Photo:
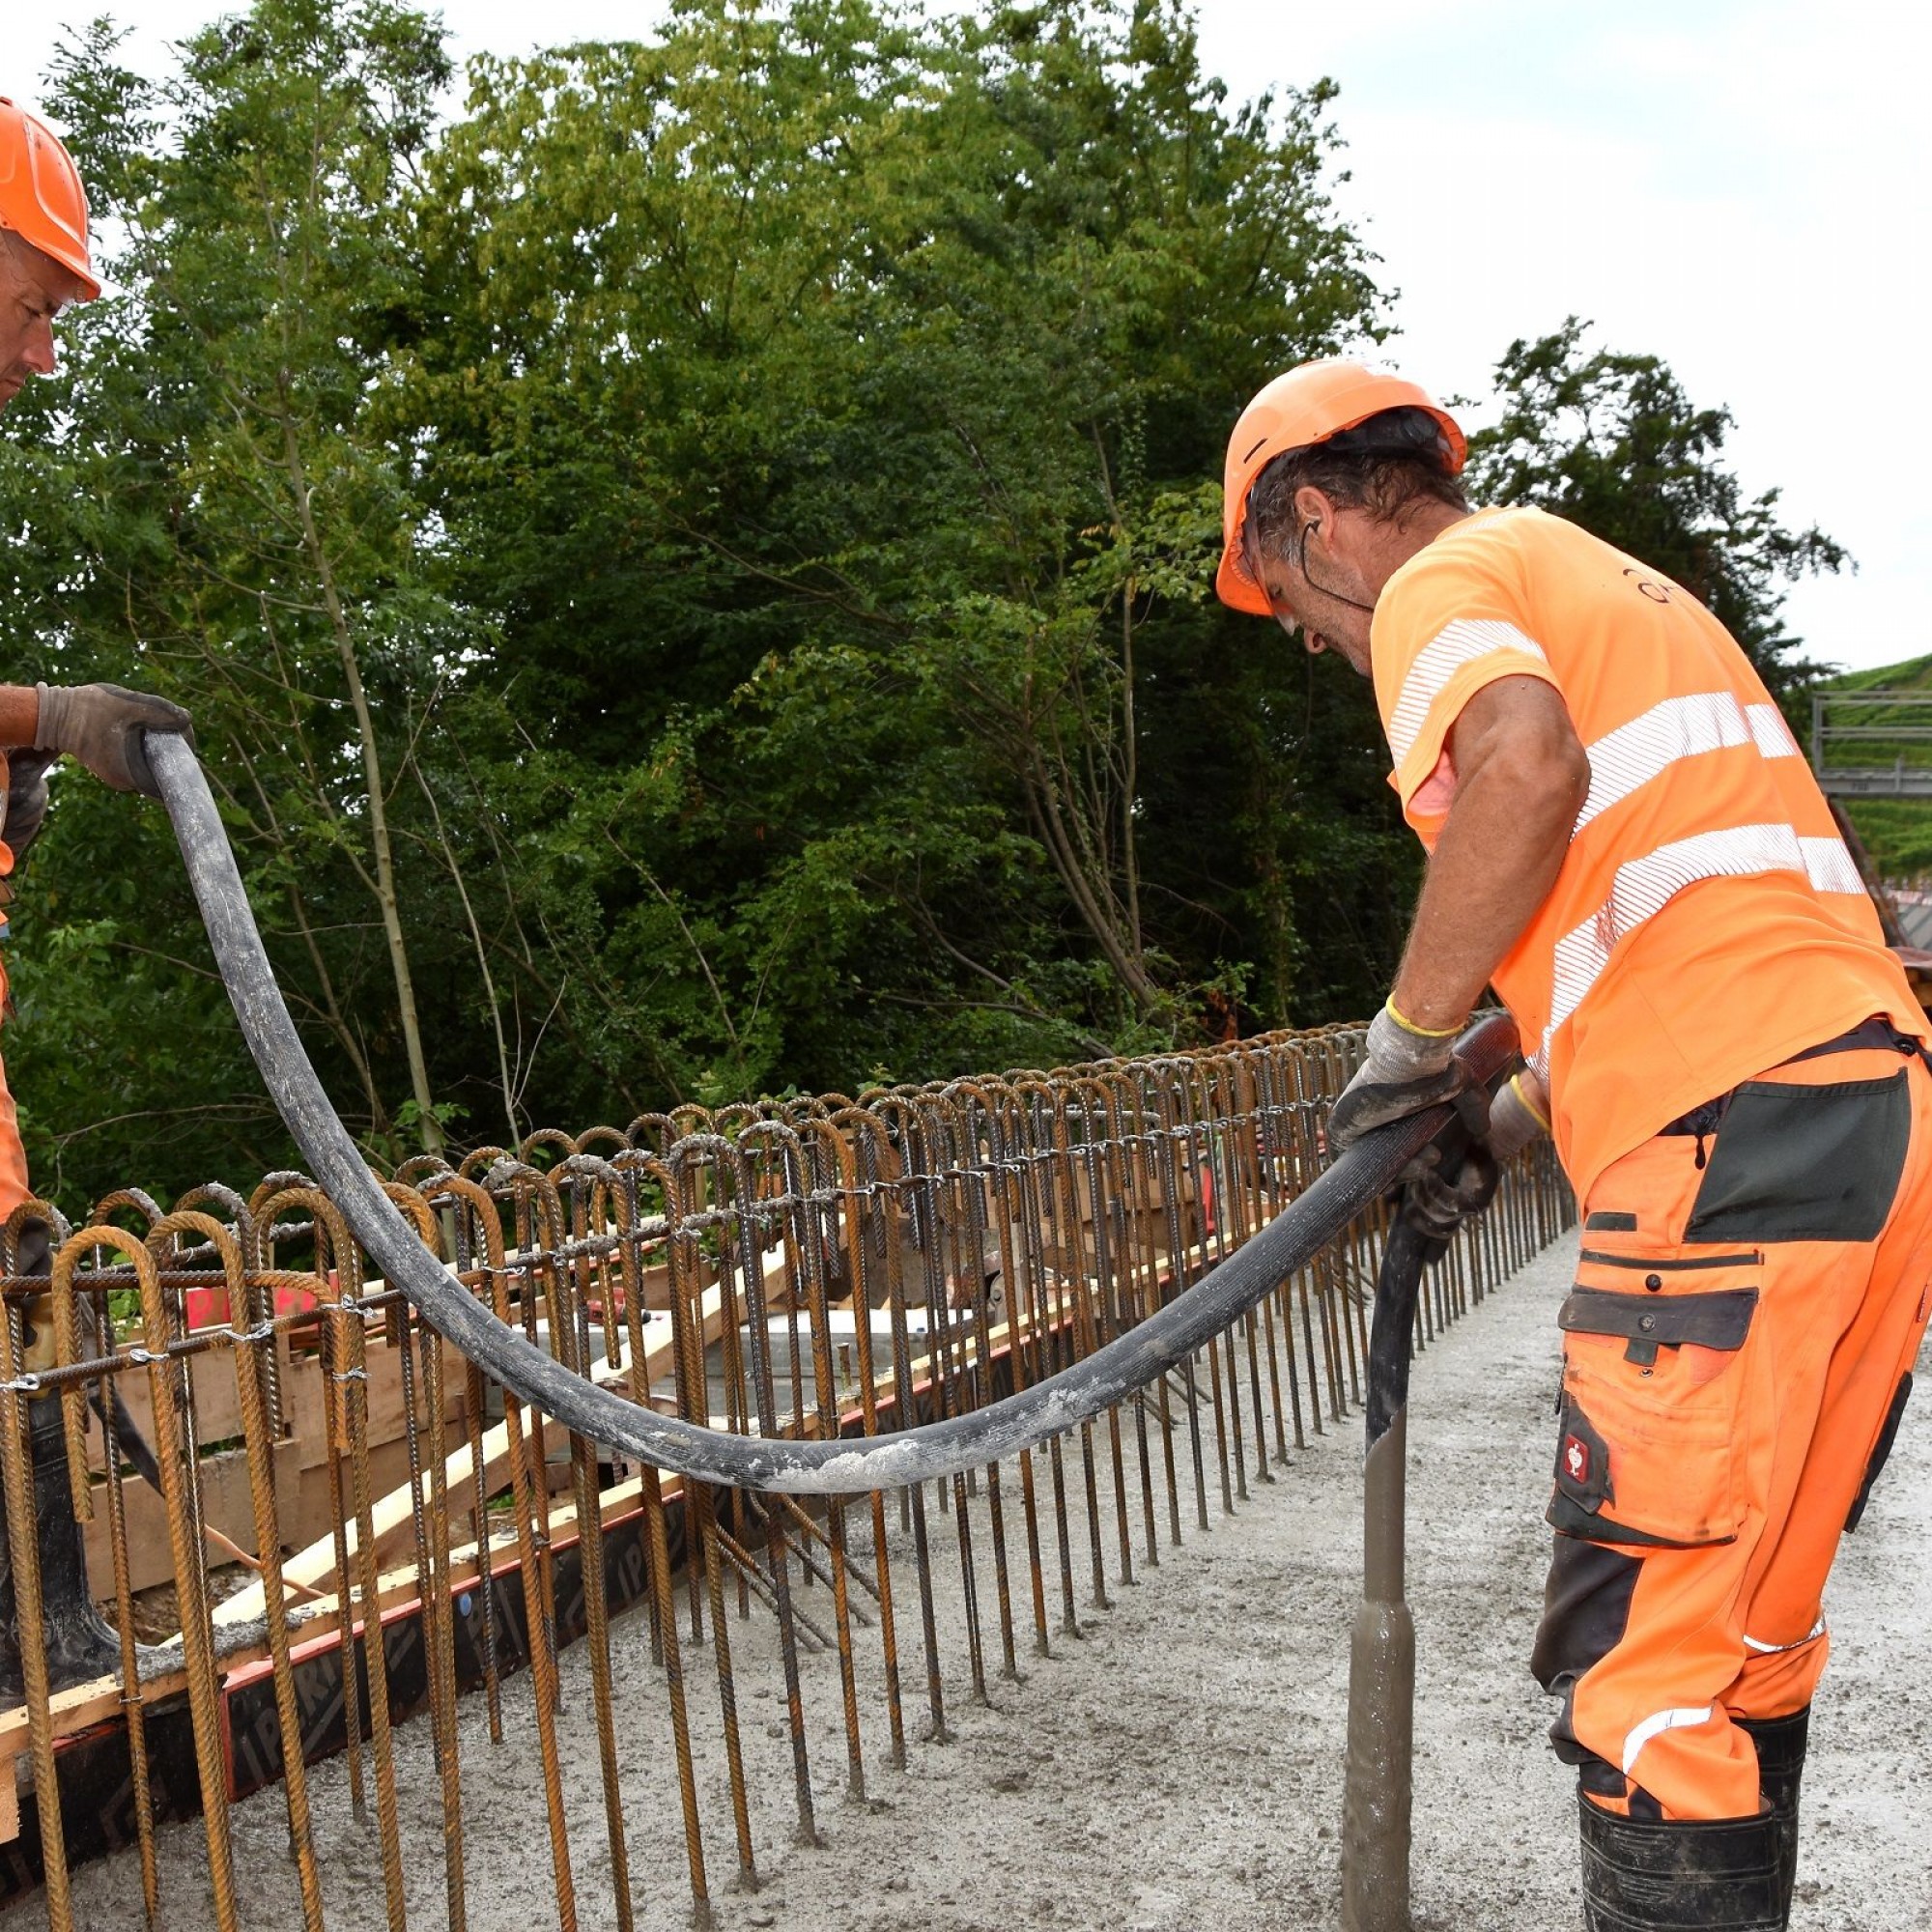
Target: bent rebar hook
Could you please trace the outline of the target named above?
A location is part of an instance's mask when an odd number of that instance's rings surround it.
[[[901,1432],[835,1442],[741,1435],[657,1414],[574,1373],[497,1318],[445,1270],[384,1193],[327,1098],[280,995],[205,776],[184,737],[150,732],[145,743],[222,977],[265,1085],[313,1172],[375,1264],[442,1336],[517,1396],[604,1447],[689,1477],[731,1487],[800,1493],[847,1494],[918,1483],[1000,1460],[1073,1427],[1149,1383],[1257,1305],[1390,1185],[1407,1163],[1456,1116],[1448,1104],[1376,1130],[1353,1145],[1268,1225],[1190,1289],[1132,1329],[1053,1377],[983,1407]],[[1513,1024],[1500,1016],[1480,1022],[1458,1045],[1476,1081],[1488,1082],[1517,1050]],[[754,1375],[762,1382],[768,1339],[754,1321],[750,1336]]]

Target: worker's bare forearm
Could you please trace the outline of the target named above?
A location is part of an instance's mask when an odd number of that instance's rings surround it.
[[[1433,1030],[1456,1026],[1474,1007],[1490,979],[1548,894],[1561,867],[1575,821],[1588,791],[1589,764],[1557,692],[1538,679],[1512,678],[1485,688],[1466,706],[1452,734],[1452,758],[1459,776],[1456,796],[1435,845],[1393,995],[1399,1012],[1417,1026]]]
[[[39,707],[36,686],[31,685],[0,685],[0,748],[32,746],[37,731]]]

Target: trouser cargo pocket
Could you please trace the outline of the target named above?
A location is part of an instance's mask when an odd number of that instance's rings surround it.
[[[1755,1251],[1689,1255],[1680,1249],[1665,1255],[1583,1255],[1577,1283],[1558,1317],[1565,1338],[1565,1365],[1553,1492],[1547,1520],[1561,1533],[1608,1544],[1686,1548],[1731,1542],[1744,1518],[1742,1414],[1749,1334],[1758,1297]]]
[[[1685,1231],[1686,1240],[1717,1243],[1740,1239],[1755,1243],[1812,1241],[1870,1242],[1878,1237],[1890,1215],[1911,1137],[1911,1102],[1903,1069],[1888,1076],[1815,1086],[1753,1080],[1734,1090]]]

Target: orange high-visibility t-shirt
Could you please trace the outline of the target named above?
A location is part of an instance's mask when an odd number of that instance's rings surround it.
[[[1475,692],[1503,676],[1534,675],[1559,692],[1590,760],[1591,783],[1555,885],[1492,977],[1551,1095],[1556,1148],[1580,1197],[1604,1168],[1686,1111],[1875,1013],[1918,1037],[1927,1028],[1808,766],[1764,685],[1723,627],[1679,585],[1565,521],[1535,510],[1483,511],[1451,526],[1392,576],[1377,605],[1372,633],[1373,677],[1406,818],[1431,850],[1456,793],[1449,731]]]
[[[25,1154],[18,1128],[16,1107],[6,1080],[4,1067],[0,1065],[0,1220],[4,1220],[31,1192]],[[0,834],[4,834],[4,803],[11,769],[4,750],[0,750]],[[15,859],[11,847],[0,835],[0,880],[11,876]],[[0,955],[0,1015],[6,1014],[8,1000],[8,980],[4,958]],[[6,905],[9,901],[4,888],[0,888],[0,941],[4,941],[7,929]]]

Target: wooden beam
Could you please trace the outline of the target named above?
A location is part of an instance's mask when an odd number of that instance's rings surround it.
[[[399,1553],[398,1546],[413,1539],[414,1503],[412,1486],[406,1483],[379,1498],[372,1506],[372,1526],[379,1563]],[[335,1559],[332,1530],[284,1561],[284,1580],[298,1593],[315,1592],[333,1582]],[[474,1480],[469,1446],[466,1443],[447,1453],[443,1463],[451,1520],[474,1507]],[[484,1496],[494,1493],[509,1482],[509,1441],[507,1421],[494,1425],[482,1435]],[[662,1341],[646,1344],[642,1377],[646,1388],[674,1372],[673,1342],[668,1321],[657,1321],[649,1326],[664,1331]],[[216,1630],[265,1614],[263,1586],[258,1582],[226,1601],[215,1610]],[[701,1347],[708,1347],[724,1328],[724,1293],[720,1288],[706,1290],[697,1308]],[[352,1557],[358,1552],[357,1524],[348,1524],[348,1545]],[[609,1379],[620,1391],[629,1381],[630,1370]]]

